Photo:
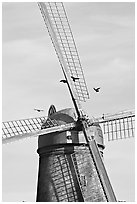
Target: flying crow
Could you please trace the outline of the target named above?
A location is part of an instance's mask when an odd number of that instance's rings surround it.
[[[60,82],[65,83],[67,83],[67,81],[63,79],[64,80],[60,80]]]
[[[38,109],[34,109],[35,111],[40,112],[44,111],[45,110]]]
[[[100,87],[96,88],[93,88],[95,92],[99,92],[100,91]]]
[[[78,79],[80,78],[71,76],[72,80],[75,82],[76,80],[80,80]]]

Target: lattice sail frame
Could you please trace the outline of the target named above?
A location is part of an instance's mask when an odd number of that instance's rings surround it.
[[[2,125],[2,143],[5,144],[12,142],[13,142],[27,138],[41,136],[39,135],[43,135],[56,132],[60,132],[69,130],[75,127],[75,123],[70,123],[62,125],[58,124],[58,123],[56,120],[48,118],[49,117],[44,116],[42,117],[32,118],[19,120],[3,122]],[[46,120],[46,124],[45,122]]]
[[[110,141],[122,139],[131,138],[135,136],[135,112],[133,109],[132,111],[122,112],[116,114],[110,115],[104,115],[103,118],[98,119],[100,124],[103,124],[103,128],[104,134],[106,134],[108,138],[107,137],[108,141]]]
[[[69,23],[63,4],[64,3],[49,2],[45,3],[41,2],[43,3],[38,3],[38,5],[41,11],[44,20],[46,25],[53,44],[60,62],[62,69],[64,70],[68,80],[71,85],[72,91],[75,99],[81,101],[87,101],[85,100],[89,98],[89,95],[84,76],[81,64],[76,46],[72,32]],[[73,81],[71,77],[80,78],[77,80]]]
[[[45,119],[46,121],[46,117],[37,117],[39,118],[34,118],[26,119],[11,121],[3,122],[2,125],[2,139],[4,139],[8,137],[12,137],[18,135],[28,133],[35,131],[40,130],[43,122],[44,122]],[[56,124],[51,121],[50,120],[49,126],[53,125],[53,124],[55,125]]]

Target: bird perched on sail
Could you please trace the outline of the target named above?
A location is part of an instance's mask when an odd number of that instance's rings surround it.
[[[75,82],[77,80],[79,80],[79,77],[75,77],[71,76],[72,80]]]
[[[34,109],[35,111],[40,112],[44,111],[45,110],[39,109]]]
[[[67,80],[62,79],[61,81],[60,79],[60,82],[65,83],[67,83]]]
[[[95,92],[99,92],[100,91],[100,87],[96,88],[93,88]]]

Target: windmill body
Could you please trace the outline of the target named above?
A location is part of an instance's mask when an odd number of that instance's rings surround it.
[[[40,136],[38,142],[39,166],[38,186],[37,191],[37,201],[44,202],[53,202],[60,201],[72,202],[89,201],[93,202],[94,201],[99,202],[107,200],[103,191],[97,171],[95,167],[88,148],[83,132],[81,131],[71,130],[73,131],[65,131],[58,133],[48,134],[44,136]],[[76,114],[73,108],[62,110],[50,115],[50,119],[55,119],[60,125],[69,123],[76,122]],[[97,123],[92,127],[90,128],[91,136],[95,137],[96,140],[101,153],[103,154],[104,145],[103,140],[103,135],[100,127]],[[45,128],[47,121],[45,121],[42,126],[42,128]],[[96,185],[99,188],[95,188]]]

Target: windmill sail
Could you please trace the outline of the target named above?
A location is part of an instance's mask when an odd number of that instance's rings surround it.
[[[89,95],[86,84],[82,68],[78,53],[73,36],[68,20],[63,4],[64,3],[49,2],[47,3],[38,3],[40,9],[44,20],[50,35],[53,44],[60,62],[62,68],[67,76],[67,79],[71,86],[72,91],[73,89],[73,94],[75,98],[81,101],[84,101],[89,98]],[[77,78],[76,80],[74,79]]]
[[[56,132],[60,132],[70,130],[70,129],[75,127],[75,124],[73,123],[68,124],[64,125],[59,125],[57,121],[56,120],[45,117],[39,117],[35,118],[32,118],[19,120],[3,122],[2,125],[3,125],[2,130],[2,143],[5,144],[16,141],[24,139],[24,138],[35,137],[42,135],[43,135]],[[44,129],[41,129],[42,125],[45,120],[46,120],[46,126],[44,126]]]
[[[109,114],[103,115],[103,118],[99,118],[97,119],[101,125],[102,124],[103,124],[103,128],[104,134],[106,134],[108,138],[108,141],[111,141],[120,139],[124,139],[134,137],[135,131],[135,112],[133,109],[132,111],[128,111],[120,112],[116,114],[111,115]]]

